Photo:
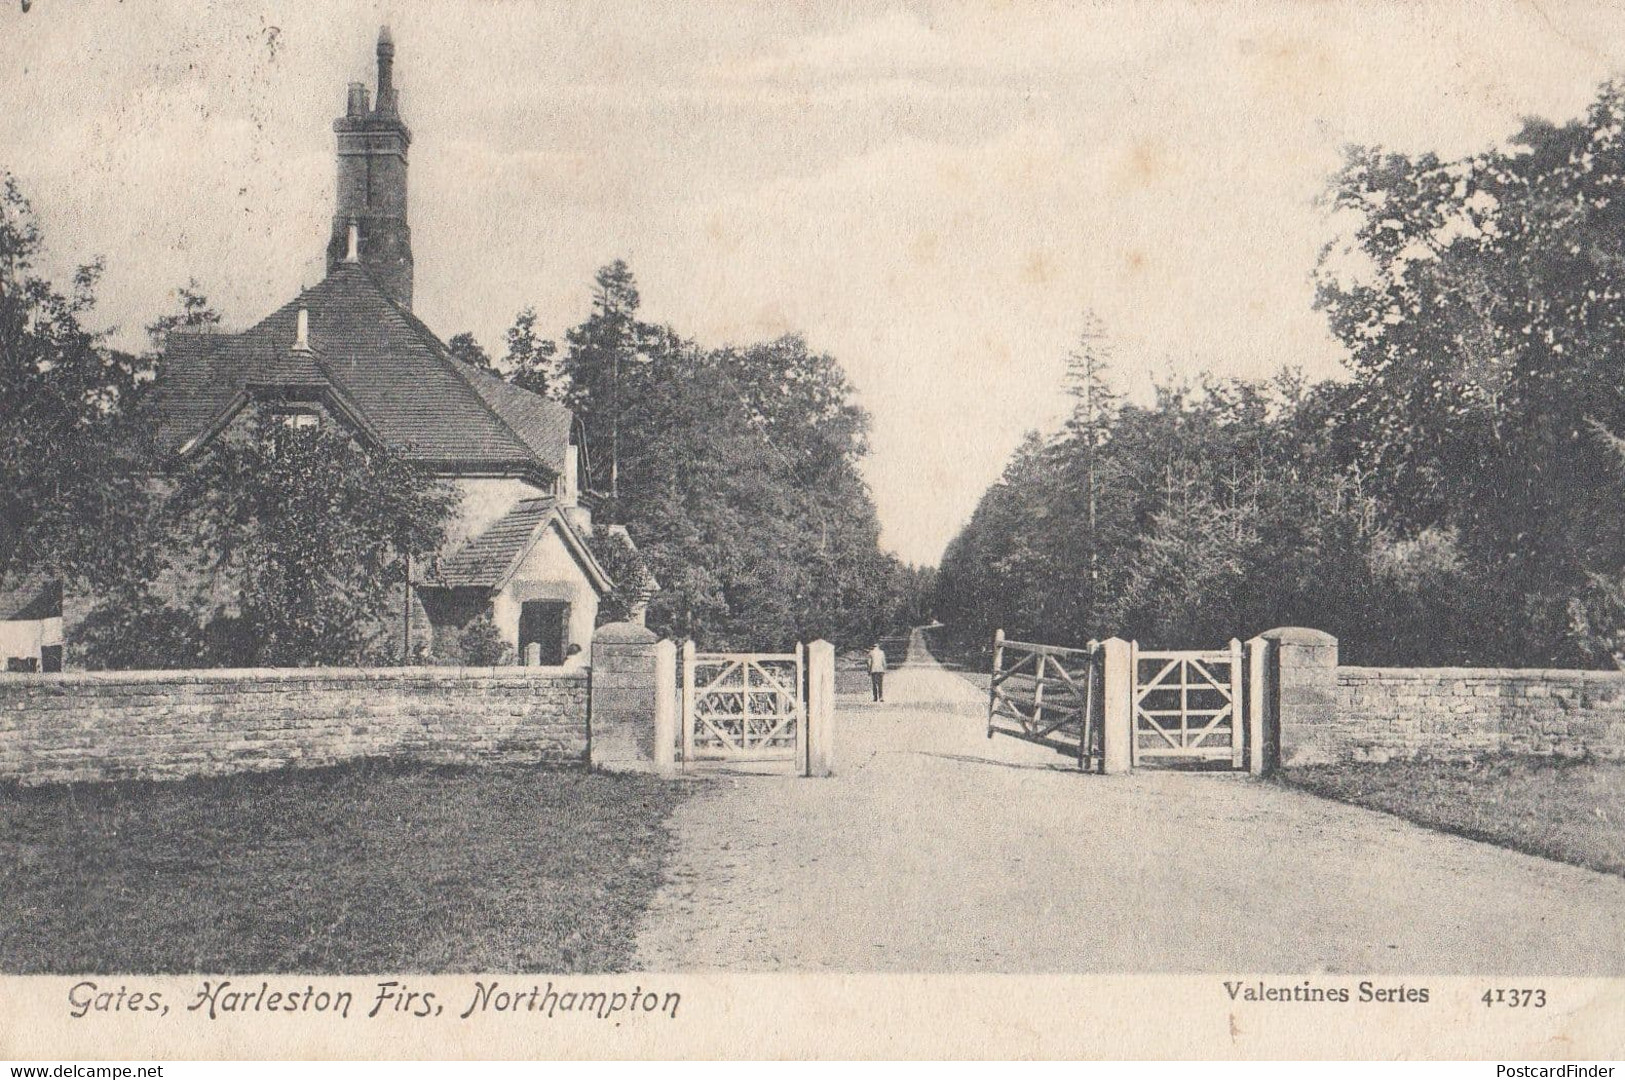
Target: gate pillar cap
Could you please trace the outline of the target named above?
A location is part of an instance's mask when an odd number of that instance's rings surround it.
[[[1328,633],[1317,629],[1302,627],[1280,627],[1262,632],[1259,636],[1267,640],[1290,645],[1316,647],[1336,646],[1339,639]]]
[[[659,640],[659,636],[643,625],[633,622],[614,622],[600,627],[594,632],[593,639],[594,643],[619,644],[653,644]]]

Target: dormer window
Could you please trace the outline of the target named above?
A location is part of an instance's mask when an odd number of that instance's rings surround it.
[[[267,451],[273,456],[280,456],[280,451],[286,443],[318,428],[320,419],[315,411],[307,409],[275,409],[268,418],[270,422],[262,431],[262,437]]]

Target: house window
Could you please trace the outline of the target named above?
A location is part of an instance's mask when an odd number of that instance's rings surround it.
[[[556,666],[564,664],[570,604],[558,601],[536,600],[522,602],[519,623],[519,656],[521,664],[530,665]]]
[[[318,418],[315,412],[308,411],[294,411],[281,414],[281,421],[284,427],[294,430],[302,430],[314,428],[318,425]]]

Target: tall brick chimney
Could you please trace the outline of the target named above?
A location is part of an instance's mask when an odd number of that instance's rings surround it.
[[[398,93],[393,84],[394,43],[387,26],[381,28],[377,44],[377,102],[369,108],[367,87],[357,82],[349,85],[346,114],[333,123],[337,138],[337,196],[332,235],[327,251],[328,273],[346,261],[351,251],[351,225],[356,226],[355,259],[371,273],[385,292],[407,309],[412,307],[413,260],[407,214],[407,152],[412,136],[398,114]]]

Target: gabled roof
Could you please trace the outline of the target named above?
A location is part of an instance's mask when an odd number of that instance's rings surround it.
[[[332,385],[315,351],[310,349],[301,350],[290,347],[273,355],[265,366],[249,374],[249,384],[255,386],[272,387],[326,388]]]
[[[337,265],[326,279],[240,334],[176,334],[167,345],[164,370],[153,394],[161,443],[172,450],[188,449],[215,431],[245,402],[244,394],[276,388],[328,388],[376,439],[412,460],[452,471],[533,471],[556,477],[563,469],[572,418],[564,407],[487,375],[451,356],[437,337],[416,317],[389,298],[360,264]],[[293,352],[299,308],[307,309],[312,353]]]
[[[437,568],[425,577],[424,584],[452,587],[501,588],[513,574],[546,528],[557,527],[567,546],[600,593],[612,588],[612,582],[552,498],[542,497],[522,500],[482,533],[439,561]]]
[[[63,604],[63,589],[60,581],[42,574],[28,574],[0,589],[0,621],[30,621],[61,617]]]
[[[464,373],[481,397],[534,453],[548,461],[564,462],[574,418],[572,413],[561,404],[526,390],[470,365],[463,365]]]

